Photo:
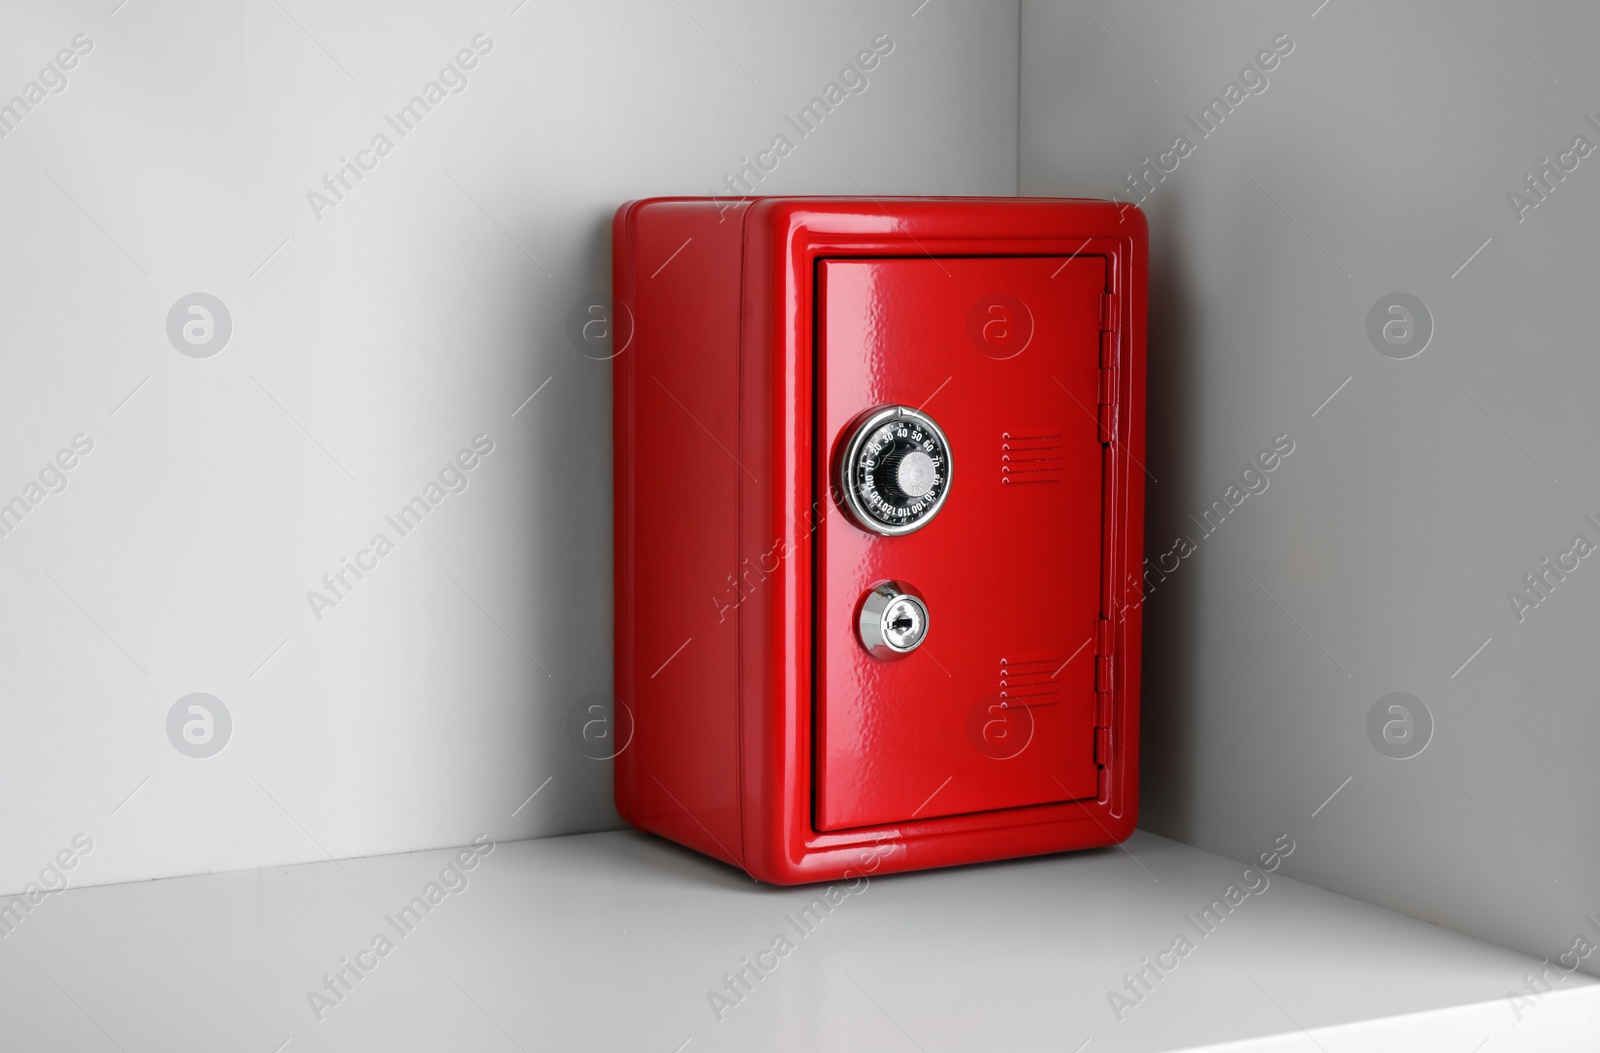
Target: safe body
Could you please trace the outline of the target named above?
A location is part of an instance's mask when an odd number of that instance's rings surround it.
[[[625,820],[781,885],[1106,845],[1125,839],[1136,823],[1145,389],[1146,221],[1137,208],[1104,201],[1007,199],[659,198],[625,204],[614,219],[615,684],[620,752],[615,761],[615,804]]]

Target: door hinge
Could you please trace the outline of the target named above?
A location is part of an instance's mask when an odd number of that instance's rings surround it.
[[[1102,618],[1097,620],[1095,649],[1094,716],[1094,758],[1097,765],[1104,766],[1109,763],[1111,752],[1111,694],[1113,682],[1112,650],[1113,646],[1113,624],[1110,619]]]
[[[1104,293],[1101,298],[1100,325],[1100,348],[1098,368],[1098,407],[1099,441],[1105,445],[1116,440],[1117,418],[1116,408],[1117,370],[1120,349],[1120,334],[1118,326],[1118,297],[1111,293]]]
[[[1117,421],[1116,406],[1116,369],[1101,367],[1098,371],[1098,410],[1099,440],[1103,445],[1115,442]],[[1103,333],[1102,338],[1116,335]]]
[[[1098,408],[1099,440],[1103,445],[1117,442],[1117,410],[1118,374],[1120,354],[1119,300],[1115,293],[1102,293],[1100,308],[1100,350],[1098,366]],[[1114,624],[1109,618],[1099,618],[1096,627],[1094,690],[1094,763],[1103,768],[1109,764],[1112,753],[1111,707],[1113,679]]]

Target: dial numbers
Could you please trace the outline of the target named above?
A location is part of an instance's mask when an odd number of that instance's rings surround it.
[[[922,412],[902,405],[876,409],[859,420],[847,443],[840,466],[840,486],[847,511],[860,527],[881,534],[905,534],[922,527],[935,515],[948,492],[951,473],[948,441],[938,426]]]

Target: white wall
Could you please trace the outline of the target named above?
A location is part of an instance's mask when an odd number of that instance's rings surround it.
[[[1584,161],[1520,220],[1507,197],[1542,160],[1570,148],[1579,134],[1600,147],[1600,70],[1592,60],[1600,13],[1590,5],[1513,2],[1393,4],[1336,0],[1281,4],[1029,3],[1023,4],[1022,193],[1109,196],[1130,171],[1187,133],[1194,148],[1148,195],[1152,253],[1148,549],[1159,556],[1182,534],[1198,546],[1147,598],[1142,821],[1150,830],[1244,859],[1287,830],[1301,846],[1286,868],[1295,877],[1515,948],[1555,958],[1600,914],[1600,815],[1597,621],[1600,617],[1600,560],[1588,559],[1519,623],[1507,594],[1582,534],[1600,544],[1600,484],[1595,393],[1600,155]],[[1419,297],[1435,321],[1430,345],[1404,361],[1380,354],[1366,333],[1369,309],[1395,291]],[[1389,758],[1368,739],[1368,711],[1393,691],[1420,698],[1435,722],[1430,744],[1410,760]],[[1294,43],[1262,89],[1204,139],[1185,123],[1281,33]],[[1193,521],[1276,436],[1290,435],[1295,451],[1207,538]]]
[[[896,45],[869,80],[779,165],[761,192],[1012,194],[1016,179],[1017,9],[987,0],[759,5],[720,0],[583,3],[125,3],[8,5],[0,41],[0,102],[83,33],[63,90],[42,100],[0,140],[0,502],[21,495],[60,450],[93,444],[0,542],[1,890],[16,891],[64,851],[75,883],[95,883],[465,843],[481,830],[500,840],[616,826],[608,764],[580,755],[565,731],[575,702],[610,687],[610,364],[584,356],[567,336],[571,306],[608,289],[611,211],[631,196],[710,193],[881,33]],[[181,354],[168,334],[168,311],[195,291],[219,298],[233,325],[227,344],[208,358]],[[219,699],[233,724],[222,752],[193,759],[168,740],[168,711],[196,691]],[[384,522],[480,434],[494,446],[407,538]],[[476,39],[465,82],[403,138],[385,121]],[[318,621],[306,594],[382,531],[395,546]],[[306,195],[382,131],[394,147],[339,203],[316,209]]]

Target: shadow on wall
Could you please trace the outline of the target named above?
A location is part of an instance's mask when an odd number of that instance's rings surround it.
[[[1200,458],[1193,439],[1197,430],[1195,392],[1199,380],[1192,334],[1197,331],[1191,287],[1182,268],[1183,254],[1169,250],[1173,231],[1183,228],[1184,201],[1174,194],[1155,214],[1148,213],[1150,241],[1146,463],[1155,480],[1147,476],[1145,553],[1149,559],[1172,548],[1174,528],[1199,501],[1195,483]],[[1185,584],[1191,569],[1153,589],[1144,606],[1141,719],[1141,828],[1179,839],[1192,827],[1198,802],[1184,788],[1195,785],[1192,745],[1199,734],[1195,677],[1199,612],[1196,591]]]

